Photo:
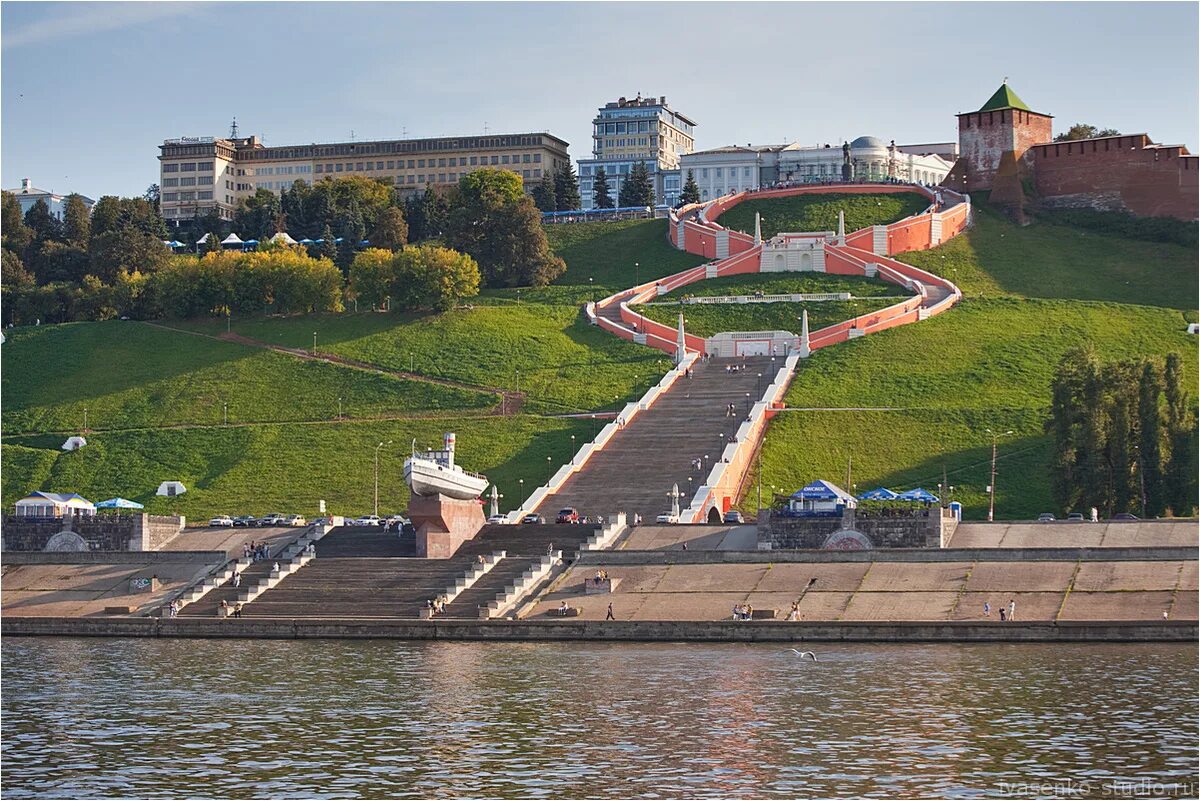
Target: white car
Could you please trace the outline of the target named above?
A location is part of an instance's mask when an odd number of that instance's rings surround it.
[[[233,527],[233,519],[229,516],[225,515],[221,515],[212,518],[209,522],[209,527]]]
[[[508,520],[507,515],[491,515],[487,520],[487,524],[507,524]]]
[[[289,515],[285,517],[285,525],[292,526],[302,526],[306,525],[306,519],[300,515]]]
[[[354,520],[352,525],[362,527],[377,527],[383,525],[382,519],[374,515],[370,515],[360,517]]]
[[[656,519],[656,523],[665,524],[679,524],[679,516],[669,512],[665,512],[658,515]]]

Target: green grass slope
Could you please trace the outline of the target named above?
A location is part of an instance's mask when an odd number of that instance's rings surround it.
[[[847,234],[871,225],[891,223],[917,213],[928,207],[929,200],[918,193],[906,192],[891,194],[824,194],[748,200],[738,204],[721,215],[717,222],[733,230],[754,233],[755,212],[761,213],[762,237],[767,238],[781,232],[837,231],[838,210],[845,211],[845,223]]]
[[[764,331],[779,330],[798,333],[802,327],[800,318],[804,309],[808,309],[810,332],[898,303],[898,299],[872,297],[860,300],[795,303],[784,302],[756,304],[682,305],[636,305],[635,310],[652,320],[672,326],[677,325],[678,313],[682,310],[685,316],[685,329],[695,335],[705,337],[728,331]]]
[[[401,469],[415,437],[419,447],[440,445],[443,431],[456,430],[459,461],[470,469],[485,473],[499,485],[507,508],[520,498],[519,478],[530,492],[546,479],[546,456],[550,456],[555,469],[570,457],[571,435],[589,436],[591,422],[522,416],[446,420],[379,421],[301,425],[272,424],[210,429],[117,432],[90,436],[88,446],[70,454],[54,450],[61,444],[55,438],[31,437],[2,445],[4,504],[9,505],[30,490],[75,491],[94,501],[118,495],[144,503],[151,513],[182,513],[195,523],[217,514],[263,514],[276,511],[317,517],[319,500],[325,499],[332,514],[365,514],[372,509],[375,444],[391,441],[380,453],[380,511],[394,512],[406,509],[408,496]],[[180,480],[189,491],[174,499],[153,495],[161,480]]]
[[[645,281],[666,276],[704,263],[705,259],[673,248],[667,239],[668,222],[664,219],[546,225],[545,230],[552,249],[567,262],[567,271],[555,284],[588,286],[590,278],[596,284],[619,290],[634,285],[636,276]],[[641,266],[635,271],[635,262]]]
[[[877,278],[871,278],[808,272],[804,273],[759,273],[728,276],[708,279],[682,287],[660,296],[659,301],[691,296],[714,296],[747,295],[759,292],[766,294],[830,293],[849,292],[856,297],[901,296],[913,294],[904,288]]]
[[[1197,248],[1174,244],[1148,242],[1103,235],[1083,228],[1039,222],[1021,228],[983,204],[977,204],[973,228],[933,250],[902,254],[899,259],[953,280],[968,298],[1015,296],[1109,301],[1195,310],[1200,300],[1197,278]]]
[[[403,379],[295,357],[125,320],[13,329],[3,347],[3,428],[5,434],[81,429],[85,407],[92,430],[222,423],[223,404],[227,402],[230,422],[334,419],[341,396],[345,415],[378,416],[427,411],[482,409],[499,402],[493,394]]]

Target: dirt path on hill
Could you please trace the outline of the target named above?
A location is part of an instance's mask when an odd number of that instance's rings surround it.
[[[299,359],[337,364],[344,367],[388,375],[398,378],[477,392],[489,392],[501,396],[501,401],[487,412],[492,415],[512,416],[519,413],[524,405],[525,393],[507,390],[497,387],[470,384],[454,380],[427,376],[410,372],[394,370],[320,351],[314,352],[299,348],[290,348],[232,332],[213,335],[153,322],[145,322],[144,324],[165,330],[228,342],[289,355]],[[409,414],[401,417],[421,416]]]

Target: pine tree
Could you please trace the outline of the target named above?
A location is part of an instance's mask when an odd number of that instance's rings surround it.
[[[596,168],[593,180],[593,204],[594,208],[605,209],[613,208],[614,204],[610,192],[606,172],[602,166]]]
[[[64,206],[64,233],[66,241],[78,247],[87,247],[91,236],[90,214],[80,195],[73,193],[66,198]]]
[[[1164,512],[1166,504],[1162,464],[1162,429],[1159,405],[1162,392],[1161,378],[1157,365],[1151,360],[1145,360],[1139,384],[1138,414],[1139,420],[1139,457],[1140,487],[1144,501],[1144,515],[1150,517],[1158,517]]]
[[[422,197],[422,211],[425,239],[433,239],[441,237],[445,232],[450,208],[448,199],[443,193],[436,190],[432,185],[428,185]]]
[[[29,209],[25,214],[24,219],[25,224],[32,230],[38,239],[60,239],[62,235],[60,222],[50,213],[48,205],[44,199],[39,198]]]
[[[336,261],[338,253],[335,238],[330,224],[326,222],[321,233],[321,241],[318,248],[318,256],[332,261]]]
[[[646,165],[642,162],[638,162],[632,167],[628,176],[621,186],[619,201],[620,207],[652,207],[656,205],[656,199],[652,180]]]
[[[554,174],[554,188],[557,210],[564,211],[579,210],[582,204],[578,181],[573,165],[568,161],[563,164]]]
[[[538,209],[543,212],[553,212],[557,210],[557,198],[555,192],[555,179],[549,171],[544,171],[538,185],[534,187],[532,194],[533,200]]]
[[[681,206],[690,204],[699,203],[701,199],[700,190],[695,180],[693,170],[688,170],[685,183],[679,198],[679,205]]]

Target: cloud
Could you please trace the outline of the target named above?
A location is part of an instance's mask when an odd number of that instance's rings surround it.
[[[106,32],[189,13],[201,4],[186,2],[129,2],[125,3],[55,3],[42,6],[50,15],[10,31],[7,24],[1,45],[5,48],[13,48],[63,39],[82,34]]]

